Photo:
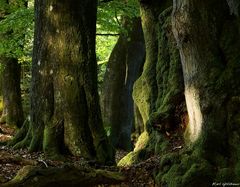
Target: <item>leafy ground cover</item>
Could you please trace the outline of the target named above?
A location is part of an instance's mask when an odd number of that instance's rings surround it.
[[[152,174],[154,170],[158,168],[159,159],[156,155],[143,162],[137,164],[130,167],[102,166],[95,164],[97,163],[87,161],[82,158],[78,157],[67,157],[62,161],[50,160],[45,158],[44,153],[40,152],[29,153],[26,149],[15,150],[8,146],[4,145],[4,142],[12,138],[15,132],[14,130],[10,128],[5,126],[5,124],[0,124],[0,186],[5,183],[13,179],[21,169],[25,166],[34,166],[44,168],[58,168],[62,167],[67,164],[79,168],[86,167],[96,169],[101,169],[109,171],[117,172],[121,173],[126,178],[122,181],[116,186],[138,186],[136,187],[145,186],[155,186]],[[128,153],[119,149],[116,154],[116,163]],[[104,184],[101,186],[108,186],[111,184]]]
[[[160,170],[160,156],[152,155],[148,159],[136,164],[127,167],[107,166],[103,166],[99,165],[94,162],[88,161],[80,157],[69,156],[65,158],[61,161],[57,160],[50,160],[46,158],[43,152],[37,152],[29,153],[27,149],[14,149],[5,145],[4,141],[5,142],[11,139],[15,135],[15,130],[11,128],[6,126],[6,124],[0,124],[0,185],[10,181],[17,175],[19,171],[26,166],[31,166],[39,168],[62,168],[67,165],[76,168],[100,169],[101,170],[119,173],[124,176],[124,180],[120,180],[118,184],[113,184],[116,186],[126,187],[130,186],[134,187],[149,186],[157,186],[154,181],[154,172]],[[166,134],[166,137],[169,137],[170,147],[169,152],[173,152],[178,151],[182,149],[183,141],[175,136],[171,136],[170,134]],[[116,163],[118,163],[128,152],[117,150],[116,155]],[[114,185],[108,183],[106,184],[96,185],[98,186],[112,186]]]

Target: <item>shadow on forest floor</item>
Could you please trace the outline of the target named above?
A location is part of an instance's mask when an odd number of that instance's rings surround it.
[[[154,181],[152,175],[153,171],[158,168],[159,162],[159,157],[152,157],[145,161],[137,164],[130,167],[122,167],[122,168],[114,166],[101,166],[90,163],[83,159],[84,158],[69,156],[63,161],[58,161],[50,160],[45,158],[44,153],[40,152],[28,153],[27,149],[23,149],[15,150],[2,144],[13,137],[14,133],[14,130],[5,126],[5,124],[1,124],[0,127],[0,185],[9,181],[15,177],[19,170],[25,166],[33,166],[45,168],[59,168],[63,167],[67,164],[72,166],[78,168],[86,167],[96,169],[100,169],[108,171],[118,172],[124,175],[126,179],[122,182],[113,186],[138,186],[136,187],[145,186],[155,186]],[[121,150],[117,150],[116,155],[116,163],[128,153]],[[105,185],[99,185],[102,186],[110,186],[107,184]]]

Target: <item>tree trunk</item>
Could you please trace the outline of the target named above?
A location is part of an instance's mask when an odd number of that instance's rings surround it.
[[[173,145],[172,141],[176,136],[180,144],[182,141],[182,129],[186,122],[182,119],[187,118],[185,106],[183,80],[179,51],[176,47],[175,39],[171,30],[171,5],[170,1],[154,2],[156,1],[141,1],[141,13],[144,35],[146,46],[146,59],[143,72],[139,79],[136,82],[134,86],[133,97],[143,119],[144,123],[144,131],[140,136],[133,151],[119,162],[119,165],[129,165],[138,161],[144,159],[153,154],[162,154],[170,149],[181,145]]]
[[[69,1],[64,0],[60,2],[52,1],[35,1],[36,17],[35,39],[33,57],[31,92],[31,122],[28,135],[30,137],[25,139],[27,143],[30,138],[30,150],[34,151],[43,149],[50,157],[56,157],[66,148],[74,155],[80,155],[90,159],[97,159],[100,163],[114,162],[114,157],[113,150],[109,143],[104,131],[102,123],[97,87],[97,68],[95,52],[96,12],[96,1],[85,1],[78,3],[73,0]]]
[[[189,122],[186,133],[186,143],[191,145],[190,149],[183,151],[179,158],[168,157],[171,161],[172,166],[166,169],[167,163],[163,164],[166,170],[164,175],[157,176],[162,179],[162,184],[166,183],[171,186],[207,186],[212,185],[212,182],[222,182],[229,181],[234,183],[240,181],[239,175],[240,171],[240,153],[238,143],[240,140],[239,116],[240,114],[238,109],[240,90],[240,81],[239,76],[240,66],[239,62],[240,56],[240,38],[239,17],[228,6],[227,1],[209,1],[186,0],[182,1],[174,1],[174,9],[172,15],[173,30],[180,52],[184,76],[185,92],[185,96],[189,118]]]
[[[157,97],[156,68],[156,64],[158,60],[158,17],[161,12],[165,9],[170,6],[169,1],[157,2],[150,1],[146,0],[140,0],[140,7],[142,23],[146,48],[146,59],[144,64],[144,68],[143,72],[141,76],[134,85],[133,95],[134,101],[137,105],[142,116],[145,126],[149,118],[151,112],[155,110],[155,101]],[[146,125],[145,128],[146,130]]]
[[[1,85],[3,97],[3,110],[2,115],[0,121],[2,123],[6,123],[11,126],[14,127],[20,128],[23,124],[24,119],[22,103],[21,98],[21,90],[20,86],[21,72],[21,65],[19,64],[17,59],[13,57],[11,57],[7,54],[3,53],[4,54],[0,54],[1,66],[2,70],[1,75]],[[10,13],[12,7],[19,7],[23,5],[22,1],[20,1],[16,3],[10,2],[4,0],[1,2],[0,15],[0,20],[4,19],[4,15],[5,16]],[[0,33],[2,38],[8,37],[8,33]]]
[[[23,111],[21,97],[20,79],[21,67],[18,63],[17,59],[12,58],[8,57],[0,58],[3,62],[2,80],[3,98],[3,111],[1,119],[0,119],[2,123],[5,122],[9,125],[13,127],[17,127],[20,128],[23,124],[24,119],[23,115]]]
[[[111,54],[109,61],[108,61],[106,73],[104,78],[102,106],[103,110],[104,122],[106,125],[111,127],[110,138],[113,144],[116,148],[120,148],[125,150],[129,150],[132,148],[131,141],[131,133],[134,119],[133,116],[134,111],[133,107],[133,103],[132,94],[133,84],[140,74],[141,72],[145,56],[145,51],[143,35],[142,31],[140,18],[125,18],[124,21],[123,26],[127,33],[122,33],[119,38]]]

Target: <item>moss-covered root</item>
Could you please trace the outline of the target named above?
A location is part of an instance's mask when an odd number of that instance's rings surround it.
[[[144,160],[148,159],[149,157],[150,156],[154,154],[158,155],[162,155],[163,153],[167,151],[170,145],[169,141],[166,138],[156,131],[150,133],[150,134],[146,131],[144,131],[139,137],[135,146],[134,150],[121,159],[117,164],[118,166],[123,167],[130,166]]]
[[[170,187],[176,187],[174,186],[183,187],[190,187],[194,186],[198,187],[207,186],[211,186],[216,172],[215,171],[213,166],[207,161],[199,157],[191,155],[185,154],[181,154],[181,156],[177,153],[170,153],[162,157],[160,165],[161,166],[161,170],[160,171],[157,175],[155,179],[158,184],[161,185],[166,185]]]
[[[212,186],[213,182],[219,183],[223,183],[230,182],[238,184],[240,183],[239,179],[234,174],[234,169],[230,168],[221,168],[221,166],[217,166],[212,164],[207,160],[200,155],[190,151],[185,150],[181,153],[169,153],[163,156],[160,162],[160,171],[157,171],[155,178],[156,183],[160,186],[164,186],[166,185],[170,187],[176,187],[174,186],[183,187],[189,187],[196,186],[194,187]]]
[[[126,178],[121,174],[116,172],[112,172],[104,170],[97,170],[88,168],[84,168],[80,169],[72,166],[66,166],[62,168],[43,168],[31,166],[26,166],[20,170],[15,178],[9,182],[2,185],[2,187],[22,187],[20,186],[29,187],[49,187],[47,186],[56,187],[63,187],[67,186],[70,187],[85,186],[83,187],[92,186],[97,186],[103,184],[115,184],[123,182]]]
[[[26,119],[22,127],[21,128],[16,134],[13,138],[13,139],[8,142],[8,146],[14,146],[18,143],[24,140],[28,132],[29,128],[29,119]]]
[[[134,150],[121,159],[117,164],[117,165],[121,167],[130,166],[137,163],[141,160],[142,156],[145,151],[146,146],[148,145],[149,137],[149,133],[146,131],[144,131],[139,137],[135,147]]]

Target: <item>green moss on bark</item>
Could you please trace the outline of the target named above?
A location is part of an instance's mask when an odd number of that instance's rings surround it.
[[[130,166],[139,162],[140,161],[139,158],[139,151],[133,151],[135,152],[131,152],[127,154],[124,158],[120,160],[117,164],[119,167],[125,167]]]
[[[90,168],[77,168],[73,166],[67,166],[60,168],[43,168],[31,166],[25,166],[18,172],[16,177],[10,181],[0,186],[7,187],[22,186],[26,187],[30,187],[34,186],[39,187],[54,186],[59,187],[72,186],[97,186],[103,184],[107,184],[111,185],[125,181],[125,176],[117,172],[112,172],[110,171],[97,169],[97,170]]]
[[[142,160],[152,154],[160,154],[165,152],[170,146],[170,144],[165,136],[165,132],[171,132],[180,127],[182,122],[181,119],[184,113],[186,113],[183,91],[183,82],[180,58],[174,37],[171,31],[171,13],[172,9],[171,7],[165,10],[158,16],[157,12],[153,13],[150,8],[146,10],[145,4],[142,8],[142,16],[144,20],[143,24],[144,34],[148,36],[145,37],[147,55],[143,73],[134,85],[133,97],[135,102],[139,109],[144,121],[145,130],[140,137],[139,137],[133,152],[141,151],[141,154],[131,154],[127,157],[135,156],[134,157],[141,155]]]
[[[170,153],[166,155],[163,156],[160,163],[160,170],[156,177],[156,181],[159,185],[163,185],[166,184],[172,187],[177,186],[181,187],[188,186],[208,186],[212,184],[212,182],[214,175],[214,169],[210,163],[206,160],[202,159],[201,157],[192,155],[192,154],[181,152],[182,153]]]
[[[97,1],[84,1],[76,5],[71,1],[65,1],[59,4],[54,0],[48,1],[35,1],[36,10],[35,17],[36,25],[34,42],[32,72],[30,124],[28,130],[24,139],[20,138],[14,147],[19,148],[27,146],[30,151],[39,151],[43,150],[48,156],[56,158],[66,147],[74,155],[78,156],[80,155],[88,159],[94,159],[103,164],[108,163],[114,164],[114,150],[110,144],[103,128],[97,88],[97,67],[95,50],[96,22]],[[84,9],[86,11],[79,11]]]

